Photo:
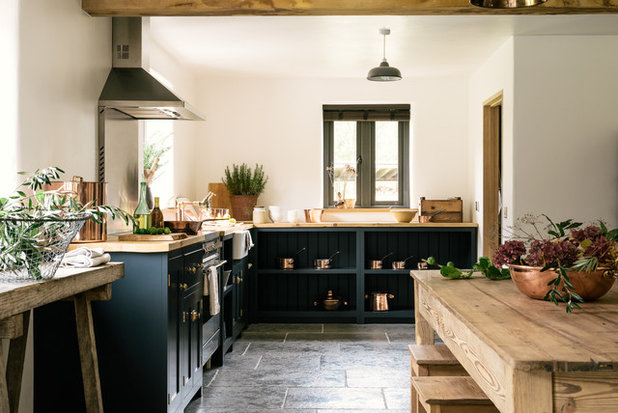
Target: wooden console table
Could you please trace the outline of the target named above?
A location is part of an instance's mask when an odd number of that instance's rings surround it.
[[[17,412],[18,408],[30,314],[32,309],[57,301],[69,299],[74,302],[81,366],[86,404],[86,411],[90,413],[103,411],[91,306],[92,301],[111,299],[111,283],[124,276],[124,265],[120,263],[111,263],[100,267],[80,269],[59,269],[54,278],[49,280],[17,283],[0,282],[0,338],[10,339],[8,361],[5,367],[1,344],[0,347],[0,412]]]
[[[551,303],[528,298],[518,291],[511,280],[492,281],[476,276],[469,280],[451,280],[443,278],[437,270],[411,271],[415,286],[416,344],[434,344],[434,330],[502,413],[531,413],[618,412],[618,285],[598,301],[582,304],[582,309],[570,314],[565,313],[564,305],[557,307]]]

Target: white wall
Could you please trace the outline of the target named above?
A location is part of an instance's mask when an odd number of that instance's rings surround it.
[[[513,210],[513,133],[514,123],[513,110],[515,96],[514,92],[513,55],[513,38],[510,38],[503,44],[481,65],[470,76],[468,84],[469,90],[469,104],[468,108],[469,124],[469,157],[471,165],[471,177],[473,188],[473,201],[478,201],[478,212],[474,210],[474,202],[469,203],[472,221],[479,223],[478,240],[478,253],[482,256],[483,233],[483,103],[498,92],[503,91],[502,126],[502,166],[503,206],[507,207],[507,212]],[[507,213],[507,218],[503,218],[503,227],[512,225],[512,213]]]
[[[613,227],[618,226],[618,52],[618,36],[537,36],[515,38],[515,98],[514,115],[516,119],[514,157],[515,161],[514,190],[514,212],[519,216],[525,213],[545,213],[558,219],[573,218],[586,221],[604,219]]]
[[[390,83],[376,83],[361,79],[314,79],[222,78],[203,75],[198,80],[198,103],[205,113],[208,120],[200,126],[197,142],[196,194],[206,193],[208,182],[220,182],[225,166],[234,163],[263,164],[270,180],[259,202],[268,205],[281,205],[284,209],[318,207],[322,205],[323,138],[322,125],[322,105],[338,103],[410,103],[412,107],[411,145],[411,205],[417,205],[419,197],[440,198],[451,196],[462,196],[467,206],[471,200],[467,156],[467,90],[465,77],[408,79]]]
[[[32,0],[19,2],[11,0],[2,4],[0,35],[4,59],[0,75],[2,90],[1,130],[3,147],[0,155],[3,194],[13,187],[15,172],[19,170],[31,170],[51,165],[64,168],[68,176],[81,175],[86,179],[93,179],[95,174],[95,141],[97,100],[111,64],[111,27],[109,19],[93,19],[84,14],[78,0]],[[29,337],[20,405],[20,413],[33,411],[32,338],[31,333]]]

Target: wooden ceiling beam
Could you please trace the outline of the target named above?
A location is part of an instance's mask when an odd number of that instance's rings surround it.
[[[335,15],[468,15],[491,14],[495,15],[522,14],[530,15],[555,14],[587,14],[618,13],[618,0],[550,0],[541,6],[508,10],[485,9],[471,6],[467,0],[82,0],[82,9],[92,16],[229,16],[237,15],[256,16],[312,16]]]

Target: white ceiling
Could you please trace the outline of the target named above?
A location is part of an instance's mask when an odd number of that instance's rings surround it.
[[[406,16],[246,17],[151,17],[151,32],[154,40],[181,62],[189,65],[200,71],[229,73],[235,76],[336,77],[364,77],[370,68],[379,64],[382,54],[382,38],[378,33],[379,27],[389,27],[393,31],[387,38],[386,54],[390,64],[400,69],[404,77],[465,73],[484,60],[509,37],[515,35],[603,35],[618,34],[618,15],[581,15],[577,16]]]

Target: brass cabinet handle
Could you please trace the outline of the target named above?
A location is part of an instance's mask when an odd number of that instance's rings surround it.
[[[188,285],[185,283],[181,283],[179,287],[182,290],[186,290],[188,289]]]
[[[201,314],[198,312],[194,310],[192,310],[191,315],[191,321],[194,322],[198,319],[200,318]]]
[[[183,321],[181,322],[186,323],[186,312],[183,311],[182,313],[182,317]]]

